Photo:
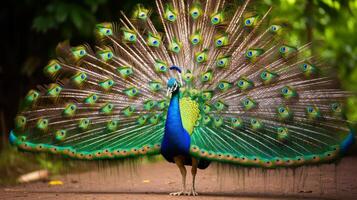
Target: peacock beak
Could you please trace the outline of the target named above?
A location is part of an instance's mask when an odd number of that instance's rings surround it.
[[[167,88],[166,96],[168,97],[170,95],[171,91],[169,90],[172,88]]]
[[[168,96],[178,88],[178,84],[176,81],[175,83],[172,87],[168,87],[166,92],[166,96]]]

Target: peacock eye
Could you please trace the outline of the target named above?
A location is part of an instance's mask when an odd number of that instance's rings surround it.
[[[267,77],[267,73],[265,72],[263,72],[262,75],[265,79]]]
[[[246,24],[248,25],[252,22],[249,20],[250,19],[246,20]]]
[[[170,15],[168,16],[170,20],[174,20],[174,15]]]
[[[313,112],[313,108],[311,107],[309,107],[308,110],[308,112],[311,112],[309,113]]]
[[[279,108],[279,112],[281,113],[285,112],[285,109],[283,108]]]
[[[307,66],[308,68],[307,64],[303,64],[303,69],[306,70],[307,70]]]
[[[222,45],[222,40],[217,40],[217,45]]]
[[[244,85],[244,81],[240,81],[238,82],[239,86],[243,86]]]
[[[285,48],[284,46],[280,48],[281,52],[283,52],[283,54],[286,50],[286,46]]]
[[[214,22],[218,22],[219,19],[216,17],[214,17],[213,20]]]
[[[93,96],[92,99],[95,100],[96,100],[96,96]]]
[[[106,31],[106,34],[110,34],[111,32],[110,28],[109,30],[108,28]]]
[[[84,50],[80,50],[80,55],[84,55]]]
[[[112,85],[112,81],[108,81],[108,85]]]
[[[283,88],[282,91],[285,95],[286,94],[288,93],[288,89],[287,88]]]
[[[252,51],[248,51],[247,54],[250,58],[253,54]]]
[[[158,41],[156,40],[152,42],[154,43],[152,44],[157,45],[158,43]]]

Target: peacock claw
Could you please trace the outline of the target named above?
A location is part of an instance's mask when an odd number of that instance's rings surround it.
[[[178,191],[180,192],[173,192],[168,195],[173,196],[179,196],[184,195],[187,193],[183,191]]]
[[[198,196],[198,194],[193,188],[191,191],[187,193],[188,196],[192,196],[190,195],[194,196]]]

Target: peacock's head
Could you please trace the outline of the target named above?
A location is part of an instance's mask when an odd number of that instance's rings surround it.
[[[180,80],[180,85],[179,83],[176,79],[176,78],[171,77],[167,82],[167,97],[170,93],[171,94],[179,89],[179,87],[183,85],[181,74],[181,69],[179,67],[175,66],[171,66],[170,69],[171,70],[176,71],[178,75]]]
[[[175,78],[171,77],[167,82],[167,97],[170,93],[171,94],[179,89],[179,84],[177,80]]]

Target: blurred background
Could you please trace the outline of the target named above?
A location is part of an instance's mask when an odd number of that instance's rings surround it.
[[[148,7],[155,8],[155,2],[151,0],[128,0],[124,1],[96,0],[19,0],[17,1],[10,1],[0,7],[1,35],[0,84],[0,171],[1,177],[12,177],[30,170],[42,167],[50,168],[54,172],[60,171],[62,165],[61,161],[49,161],[40,155],[27,157],[17,156],[18,152],[9,146],[7,136],[13,125],[13,120],[17,112],[20,99],[24,97],[28,90],[34,88],[39,84],[49,82],[42,74],[42,69],[51,58],[55,58],[55,48],[58,43],[69,39],[72,45],[77,45],[85,42],[94,45],[94,39],[93,29],[96,23],[118,21],[121,10],[129,14],[131,10],[137,3],[141,3]],[[283,37],[292,44],[298,46],[312,41],[312,50],[324,59],[326,63],[336,69],[343,87],[348,90],[357,92],[357,0],[262,0],[262,6],[257,7],[257,10],[266,10],[269,6],[273,7],[271,19],[285,25],[287,29]],[[348,110],[347,114],[350,121],[357,122],[357,97],[348,99]],[[0,184],[8,182],[6,178],[0,180]],[[234,0],[238,3],[243,0]]]

